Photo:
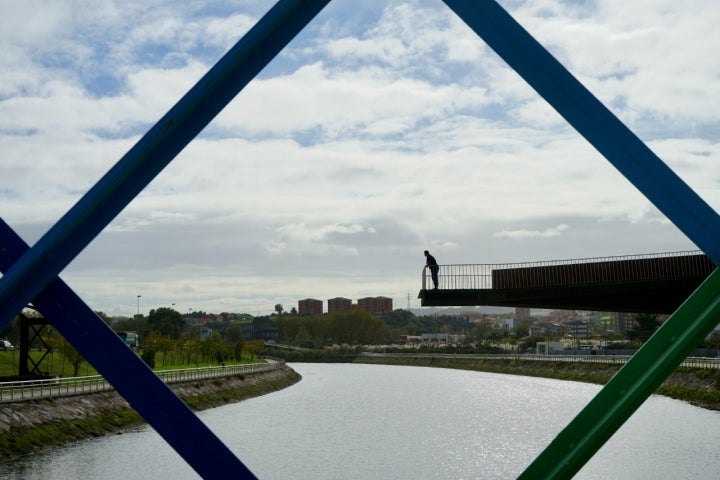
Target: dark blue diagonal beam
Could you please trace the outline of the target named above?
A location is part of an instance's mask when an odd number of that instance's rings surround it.
[[[464,21],[505,61],[526,81],[637,188],[705,253],[716,265],[720,265],[720,216],[685,183],[632,132],[597,99],[540,44],[494,1],[444,0],[447,5]]]
[[[45,316],[52,319],[52,325],[103,375],[140,415],[204,478],[256,478],[247,468],[205,425],[144,363],[61,279],[55,278],[35,299],[33,303]],[[4,272],[27,251],[30,247],[0,218],[0,271]]]
[[[0,280],[0,328],[6,326],[12,318],[64,269],[181,150],[293,39],[330,0],[280,0],[161,120],[144,135],[142,139],[39,240]]]

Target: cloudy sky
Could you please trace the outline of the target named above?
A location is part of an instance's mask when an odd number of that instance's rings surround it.
[[[389,296],[397,307],[416,306],[426,248],[443,264],[519,262],[689,250],[697,248],[561,118],[440,1],[334,0],[60,275],[94,309],[113,315],[130,315],[140,310],[174,305],[180,311],[270,313],[277,302],[289,309],[302,298]],[[0,0],[0,215],[32,245],[65,212],[270,8],[270,1],[69,0],[65,1]],[[583,0],[501,0],[501,4],[716,210],[720,207],[719,149],[720,61],[720,3],[714,0]]]

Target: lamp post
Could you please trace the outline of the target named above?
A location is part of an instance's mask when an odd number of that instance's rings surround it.
[[[140,314],[139,308],[141,295],[137,295],[137,316],[141,315]]]

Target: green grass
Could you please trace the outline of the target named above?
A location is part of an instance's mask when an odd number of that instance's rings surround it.
[[[38,370],[43,373],[48,373],[52,376],[72,377],[74,372],[73,365],[61,354],[56,352],[46,355],[44,359],[42,357],[45,352],[35,351],[30,351],[30,357],[37,363],[39,363]],[[12,351],[0,351],[0,377],[7,376],[13,376],[18,375],[20,354],[18,350]],[[97,375],[97,371],[86,362],[82,362],[78,374],[80,376]],[[32,369],[34,365],[30,364],[28,368]]]
[[[47,373],[54,377],[59,376],[64,378],[73,377],[74,372],[73,365],[58,352],[50,353],[41,361],[44,352],[36,351],[31,351],[30,356],[36,362],[40,362],[39,366],[40,372]],[[171,370],[212,366],[218,366],[217,362],[203,361],[199,359],[199,355],[190,355],[166,354],[159,352],[156,356],[155,370]],[[20,354],[18,350],[12,351],[0,351],[0,377],[17,376]],[[89,376],[98,374],[96,370],[86,362],[82,362],[78,372],[78,376]],[[241,362],[232,361],[227,363],[237,364],[242,363],[256,363],[259,359],[244,355]]]

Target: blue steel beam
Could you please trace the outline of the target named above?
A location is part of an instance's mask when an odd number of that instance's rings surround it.
[[[59,278],[55,278],[33,301],[34,306],[52,321],[52,325],[103,375],[140,415],[204,478],[256,478],[251,472],[175,394],[168,388],[122,340],[111,328],[107,325]],[[0,271],[4,272],[27,251],[30,247],[0,218]]]
[[[4,328],[24,306],[32,301],[42,289],[52,281],[152,180],[317,14],[331,0],[280,0],[258,22],[201,80],[163,117],[25,254],[8,271],[0,280],[0,329]],[[82,345],[74,345],[80,350]]]
[[[664,163],[631,131],[597,99],[539,43],[499,5],[494,1],[444,0],[447,5],[590,143],[708,256],[716,265],[720,265],[720,216]]]
[[[165,384],[161,382],[77,296],[57,276],[64,267],[197,135],[276,55],[330,0],[281,0],[66,214],[30,249],[4,222],[0,222],[0,253],[4,275],[0,280],[0,328],[4,327],[31,300],[75,347],[178,452],[204,478],[256,478]]]

